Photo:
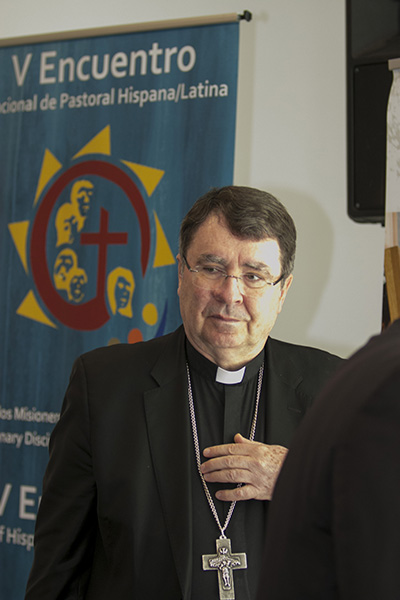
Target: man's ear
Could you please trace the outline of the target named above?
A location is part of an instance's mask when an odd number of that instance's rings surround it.
[[[182,278],[182,274],[183,262],[179,253],[178,253],[176,257],[178,270],[178,286],[177,293],[179,297],[180,291],[181,282]]]
[[[178,277],[180,278],[182,277],[183,265],[184,267],[182,259],[179,253],[176,256],[176,258],[178,266]]]
[[[280,296],[278,312],[281,312],[286,296],[291,285],[293,280],[293,276],[294,275],[290,274],[285,281],[281,289]]]

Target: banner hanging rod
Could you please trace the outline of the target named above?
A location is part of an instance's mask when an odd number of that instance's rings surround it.
[[[26,36],[0,39],[0,47],[29,44],[41,43],[51,41],[58,41],[91,37],[96,37],[110,35],[157,30],[216,24],[230,23],[243,20],[249,22],[252,18],[252,13],[246,9],[242,14],[232,13],[178,19],[111,26],[84,29]]]

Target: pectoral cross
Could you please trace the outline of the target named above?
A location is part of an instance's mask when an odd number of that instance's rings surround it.
[[[220,600],[235,600],[233,574],[233,570],[247,568],[247,557],[245,553],[231,554],[231,539],[221,537],[216,540],[216,545],[217,555],[202,555],[203,570],[217,570],[218,574],[219,594]]]

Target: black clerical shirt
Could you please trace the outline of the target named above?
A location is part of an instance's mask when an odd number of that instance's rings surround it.
[[[217,366],[199,353],[187,342],[186,349],[191,378],[200,448],[201,454],[205,447],[233,442],[234,435],[239,432],[248,439],[254,412],[259,370],[264,358],[264,350],[247,365],[242,382],[235,384],[224,384],[216,382]],[[236,600],[255,600],[258,582],[265,534],[265,523],[268,501],[248,500],[237,503],[230,522],[225,532],[226,537],[231,540],[232,554],[246,552],[248,569],[233,570],[233,575]],[[216,540],[221,534],[207,501],[197,469],[193,448],[192,473],[193,516],[193,559],[192,600],[219,600],[217,571],[202,571],[202,554],[216,554]],[[264,383],[261,393],[255,440],[263,442],[265,438],[265,383],[268,373],[264,371]],[[222,527],[231,503],[215,499],[215,491],[229,487],[222,483],[209,483],[208,486],[214,501]],[[206,461],[202,455],[201,462]]]

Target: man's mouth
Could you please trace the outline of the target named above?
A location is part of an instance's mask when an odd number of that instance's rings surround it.
[[[241,322],[241,319],[236,318],[223,315],[219,314],[211,314],[210,317],[211,318],[215,320],[222,322],[220,323],[233,324]]]

